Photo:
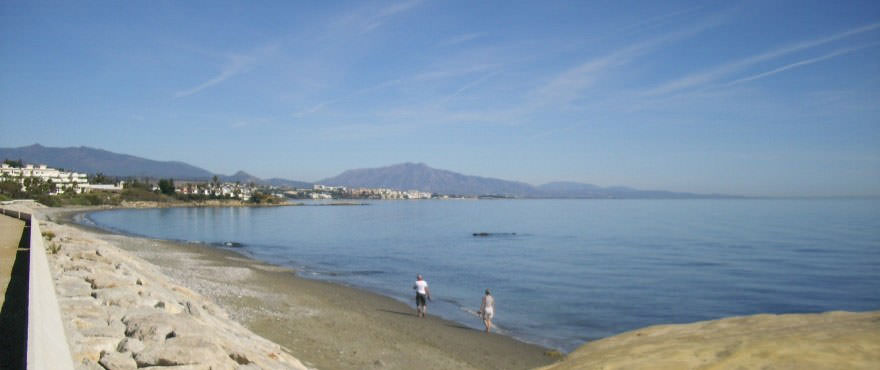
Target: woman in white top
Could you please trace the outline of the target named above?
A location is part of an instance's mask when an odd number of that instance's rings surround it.
[[[483,298],[479,313],[483,321],[486,329],[487,334],[492,326],[491,321],[494,315],[494,299],[490,293],[489,289],[485,289],[485,294]]]

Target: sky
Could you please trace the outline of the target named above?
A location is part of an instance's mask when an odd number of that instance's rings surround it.
[[[178,160],[226,175],[242,169],[258,177],[316,181],[350,169],[414,162],[462,173],[538,184],[565,180],[602,185],[706,193],[778,196],[880,195],[880,1],[445,1],[151,1],[102,1],[52,2],[4,0],[0,6],[0,148],[39,144],[56,147],[86,146],[158,160]]]

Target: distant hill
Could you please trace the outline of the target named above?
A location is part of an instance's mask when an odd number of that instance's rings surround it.
[[[157,161],[124,154],[119,154],[100,149],[85,147],[71,147],[65,148],[45,147],[38,144],[16,148],[0,148],[0,159],[21,160],[30,164],[44,164],[57,168],[92,174],[100,172],[106,175],[124,177],[151,177],[155,178],[166,177],[184,179],[195,179],[212,178],[213,172],[178,161]]]
[[[311,188],[313,184],[308,182],[290,180],[278,178],[262,179],[242,171],[239,171],[230,176],[218,176],[219,179],[224,182],[238,182],[243,184],[252,183],[263,185],[269,185],[281,187],[298,188]]]
[[[311,188],[315,184],[308,182],[291,180],[287,179],[279,178],[270,178],[263,180],[263,183],[268,185],[280,187],[296,188],[300,189],[307,188]]]
[[[348,170],[337,176],[319,181],[318,183],[328,185],[354,187],[383,188],[390,188],[402,190],[416,190],[444,194],[473,195],[500,195],[522,197],[534,195],[535,188],[526,183],[474,176],[465,175],[445,170],[435,169],[421,163],[405,163],[378,168]]]
[[[683,198],[730,198],[731,196],[716,194],[701,194],[655,190],[640,190],[622,186],[606,187],[602,187],[590,184],[586,184],[573,182],[553,182],[536,187],[541,197],[556,198],[662,198],[666,199]]]
[[[28,164],[45,164],[54,168],[62,168],[67,170],[91,174],[102,173],[108,176],[129,177],[170,178],[185,180],[211,180],[215,174],[210,171],[178,161],[157,161],[129,155],[110,152],[105,150],[86,147],[70,147],[66,148],[48,147],[37,144],[16,148],[0,148],[0,159],[20,160]],[[269,185],[304,188],[311,187],[312,183],[275,178],[264,180],[242,171],[240,171],[230,176],[216,174],[221,181],[229,182],[254,183],[262,185]]]
[[[352,187],[387,188],[402,190],[417,190],[441,194],[477,196],[488,195],[527,198],[730,198],[724,195],[683,193],[655,190],[641,190],[624,187],[602,187],[590,184],[571,182],[554,182],[538,186],[521,182],[467,175],[445,170],[432,168],[422,163],[403,163],[385,167],[348,170],[337,176],[321,180],[319,184]],[[169,178],[184,180],[211,180],[215,174],[207,170],[178,161],[158,161],[86,147],[53,148],[35,145],[16,148],[0,148],[0,159],[21,160],[29,164],[45,164],[53,167],[91,174],[102,173],[108,176],[132,177]],[[295,188],[311,188],[314,183],[277,178],[263,180],[241,170],[230,176],[216,174],[221,181],[259,184]]]
[[[590,184],[571,182],[554,182],[538,186],[534,186],[521,182],[465,175],[446,170],[435,169],[421,163],[405,163],[385,167],[350,170],[344,172],[337,176],[321,180],[319,184],[350,187],[389,188],[403,190],[417,190],[442,194],[449,194],[477,196],[484,195],[496,195],[531,198],[705,198],[728,197],[721,195],[708,195],[652,190],[641,190],[624,187],[602,187]]]

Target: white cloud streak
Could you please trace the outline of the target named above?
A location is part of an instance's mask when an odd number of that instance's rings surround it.
[[[819,46],[848,37],[867,32],[880,28],[880,23],[874,23],[868,25],[852,29],[829,36],[800,42],[782,47],[766,52],[721,65],[703,72],[691,74],[646,91],[644,95],[660,95],[670,93],[702,85],[719,79],[730,74],[744,69],[760,62],[774,59],[785,55]]]
[[[669,33],[619,49],[600,57],[594,58],[561,73],[533,92],[531,104],[538,106],[552,104],[566,104],[577,98],[580,92],[591,86],[611,68],[621,66],[668,43],[693,36],[708,29],[716,26],[720,23],[720,19],[712,19],[695,26]]]
[[[368,13],[368,10],[360,9],[356,12],[351,13],[334,23],[334,27],[341,27],[359,33],[367,33],[380,27],[397,14],[407,11],[421,4],[424,0],[411,0],[413,1],[401,2],[383,8],[376,12],[372,12],[372,15],[366,16],[362,15]]]
[[[222,83],[231,78],[247,71],[261,59],[275,53],[279,47],[275,46],[268,46],[260,48],[249,54],[233,54],[228,56],[226,63],[218,74],[212,78],[200,84],[188,89],[178,91],[174,95],[175,98],[180,98],[190,96],[198,93],[206,89]]]
[[[488,34],[485,32],[481,32],[479,33],[471,33],[459,35],[446,40],[439,43],[440,46],[451,46],[456,45],[486,36]]]
[[[853,52],[880,45],[880,43],[873,43],[871,44],[857,47],[842,49],[817,57],[808,59],[793,63],[765,72],[739,79],[726,84],[726,86],[731,86],[763,78],[791,69],[808,65],[830,59],[841,55],[848,54]]]

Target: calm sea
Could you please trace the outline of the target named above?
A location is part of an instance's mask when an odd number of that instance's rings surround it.
[[[848,199],[844,200],[519,200],[377,201],[365,206],[314,206],[262,208],[192,208],[117,210],[91,213],[86,219],[106,229],[142,236],[202,243],[237,242],[244,246],[236,249],[257,259],[295,268],[301,276],[338,282],[371,290],[410,303],[414,294],[411,287],[417,272],[425,276],[434,297],[428,312],[477,328],[482,326],[476,314],[484,288],[491,289],[496,301],[496,322],[505,334],[568,352],[584,342],[652,324],[680,323],[758,313],[805,313],[838,310],[880,310],[880,199]],[[482,232],[500,234],[486,237],[472,236]]]

